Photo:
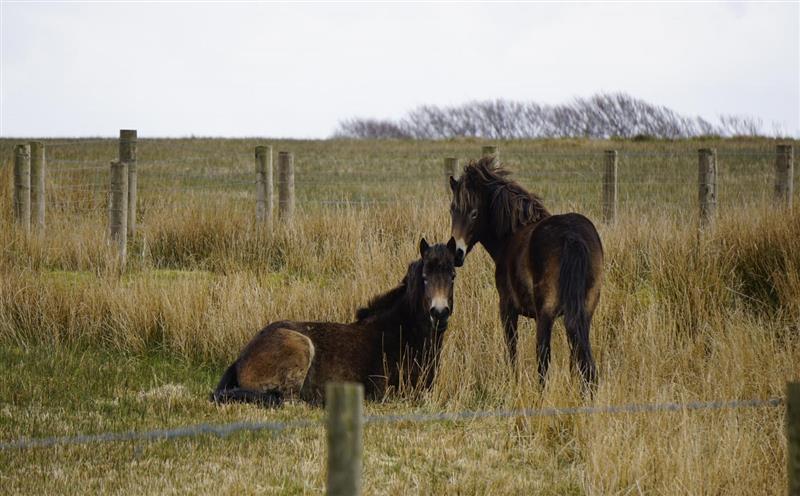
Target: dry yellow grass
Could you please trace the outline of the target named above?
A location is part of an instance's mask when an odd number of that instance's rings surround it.
[[[321,417],[321,412],[297,403],[277,412],[246,406],[213,407],[205,399],[222,367],[263,324],[279,318],[349,321],[357,307],[400,280],[421,236],[443,241],[450,235],[445,186],[437,184],[418,190],[415,202],[366,208],[302,208],[292,226],[277,225],[272,233],[259,232],[251,224],[252,204],[236,196],[190,194],[146,204],[141,234],[132,240],[129,271],[117,278],[104,236],[104,215],[52,218],[46,238],[26,236],[5,227],[0,234],[0,344],[6,348],[0,397],[0,439],[173,426],[203,422]],[[591,403],[581,398],[578,378],[570,369],[562,324],[554,329],[553,362],[547,388],[541,392],[536,381],[533,322],[521,322],[520,371],[513,375],[506,361],[490,258],[478,248],[457,276],[455,311],[445,342],[441,367],[434,389],[421,397],[395,398],[366,407],[369,413],[696,401],[781,396],[785,381],[800,378],[800,214],[761,206],[723,209],[715,227],[699,235],[692,212],[624,209],[615,225],[598,225],[606,249],[606,279],[591,335],[600,374],[600,388]],[[785,491],[785,440],[781,407],[719,411],[607,415],[368,427],[364,480],[366,494],[779,494]],[[324,436],[321,430],[301,430],[276,436],[245,434],[222,440],[203,438],[138,445],[129,443],[0,453],[0,489],[10,493],[122,492],[127,493],[319,493],[324,485]],[[7,174],[1,174],[0,195],[8,191]],[[1,209],[0,221],[10,227],[8,208]]]

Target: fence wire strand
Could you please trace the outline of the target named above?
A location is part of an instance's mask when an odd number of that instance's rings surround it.
[[[766,399],[738,400],[724,401],[677,403],[613,405],[593,407],[589,406],[579,407],[557,407],[534,409],[447,412],[428,414],[406,414],[396,415],[366,416],[363,421],[368,424],[407,422],[422,422],[457,421],[490,418],[545,417],[572,415],[670,412],[679,411],[714,410],[739,408],[776,407],[783,404],[783,398],[775,398]]]
[[[782,397],[774,397],[767,399],[737,400],[702,402],[612,405],[605,406],[559,407],[532,409],[468,411],[421,414],[371,415],[363,417],[364,425],[382,425],[398,423],[421,423],[451,421],[459,421],[494,418],[539,417],[603,414],[626,414],[748,408],[777,407],[785,404]],[[156,441],[207,435],[225,437],[234,433],[248,431],[252,432],[265,431],[276,433],[289,430],[320,426],[324,424],[324,420],[302,419],[288,422],[238,422],[220,425],[208,424],[200,424],[160,430],[115,432],[85,435],[49,437],[0,442],[0,451],[18,450],[34,448],[114,442],[137,441]]]
[[[139,441],[153,441],[166,440],[203,435],[214,435],[220,437],[225,437],[237,432],[252,431],[262,431],[279,432],[290,429],[303,428],[320,424],[316,420],[300,420],[291,422],[239,422],[219,425],[207,424],[200,424],[169,429],[146,431],[132,431],[86,435],[41,438],[35,439],[21,439],[16,441],[0,443],[0,450],[22,449],[110,442]]]

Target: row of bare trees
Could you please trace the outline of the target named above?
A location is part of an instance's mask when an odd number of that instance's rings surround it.
[[[505,100],[477,101],[457,106],[420,106],[398,121],[355,118],[340,122],[334,137],[354,138],[440,139],[458,137],[476,137],[494,139],[584,137],[593,138],[624,138],[647,137],[672,139],[706,135],[731,136],[753,136],[762,134],[762,123],[760,119],[740,116],[721,116],[716,124],[699,117],[686,117],[664,106],[657,106],[623,93],[598,94],[588,98],[578,98],[569,103],[557,105],[543,105],[533,102],[518,102]]]

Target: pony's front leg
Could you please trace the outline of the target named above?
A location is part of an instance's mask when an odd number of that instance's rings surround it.
[[[507,347],[512,368],[516,368],[517,343],[518,337],[517,331],[519,314],[513,306],[509,304],[501,304],[500,310],[501,318],[504,328]]]

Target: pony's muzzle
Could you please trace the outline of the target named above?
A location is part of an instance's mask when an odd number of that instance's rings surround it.
[[[467,244],[463,238],[459,237],[457,238],[453,237],[456,247],[454,253],[454,265],[457,267],[461,267],[464,263],[468,248]]]
[[[466,254],[464,250],[461,248],[457,248],[455,254],[454,261],[454,266],[459,267],[463,266],[465,259]]]
[[[432,306],[429,311],[432,324],[440,326],[446,325],[450,315],[450,308],[446,306],[444,307],[440,307]]]

